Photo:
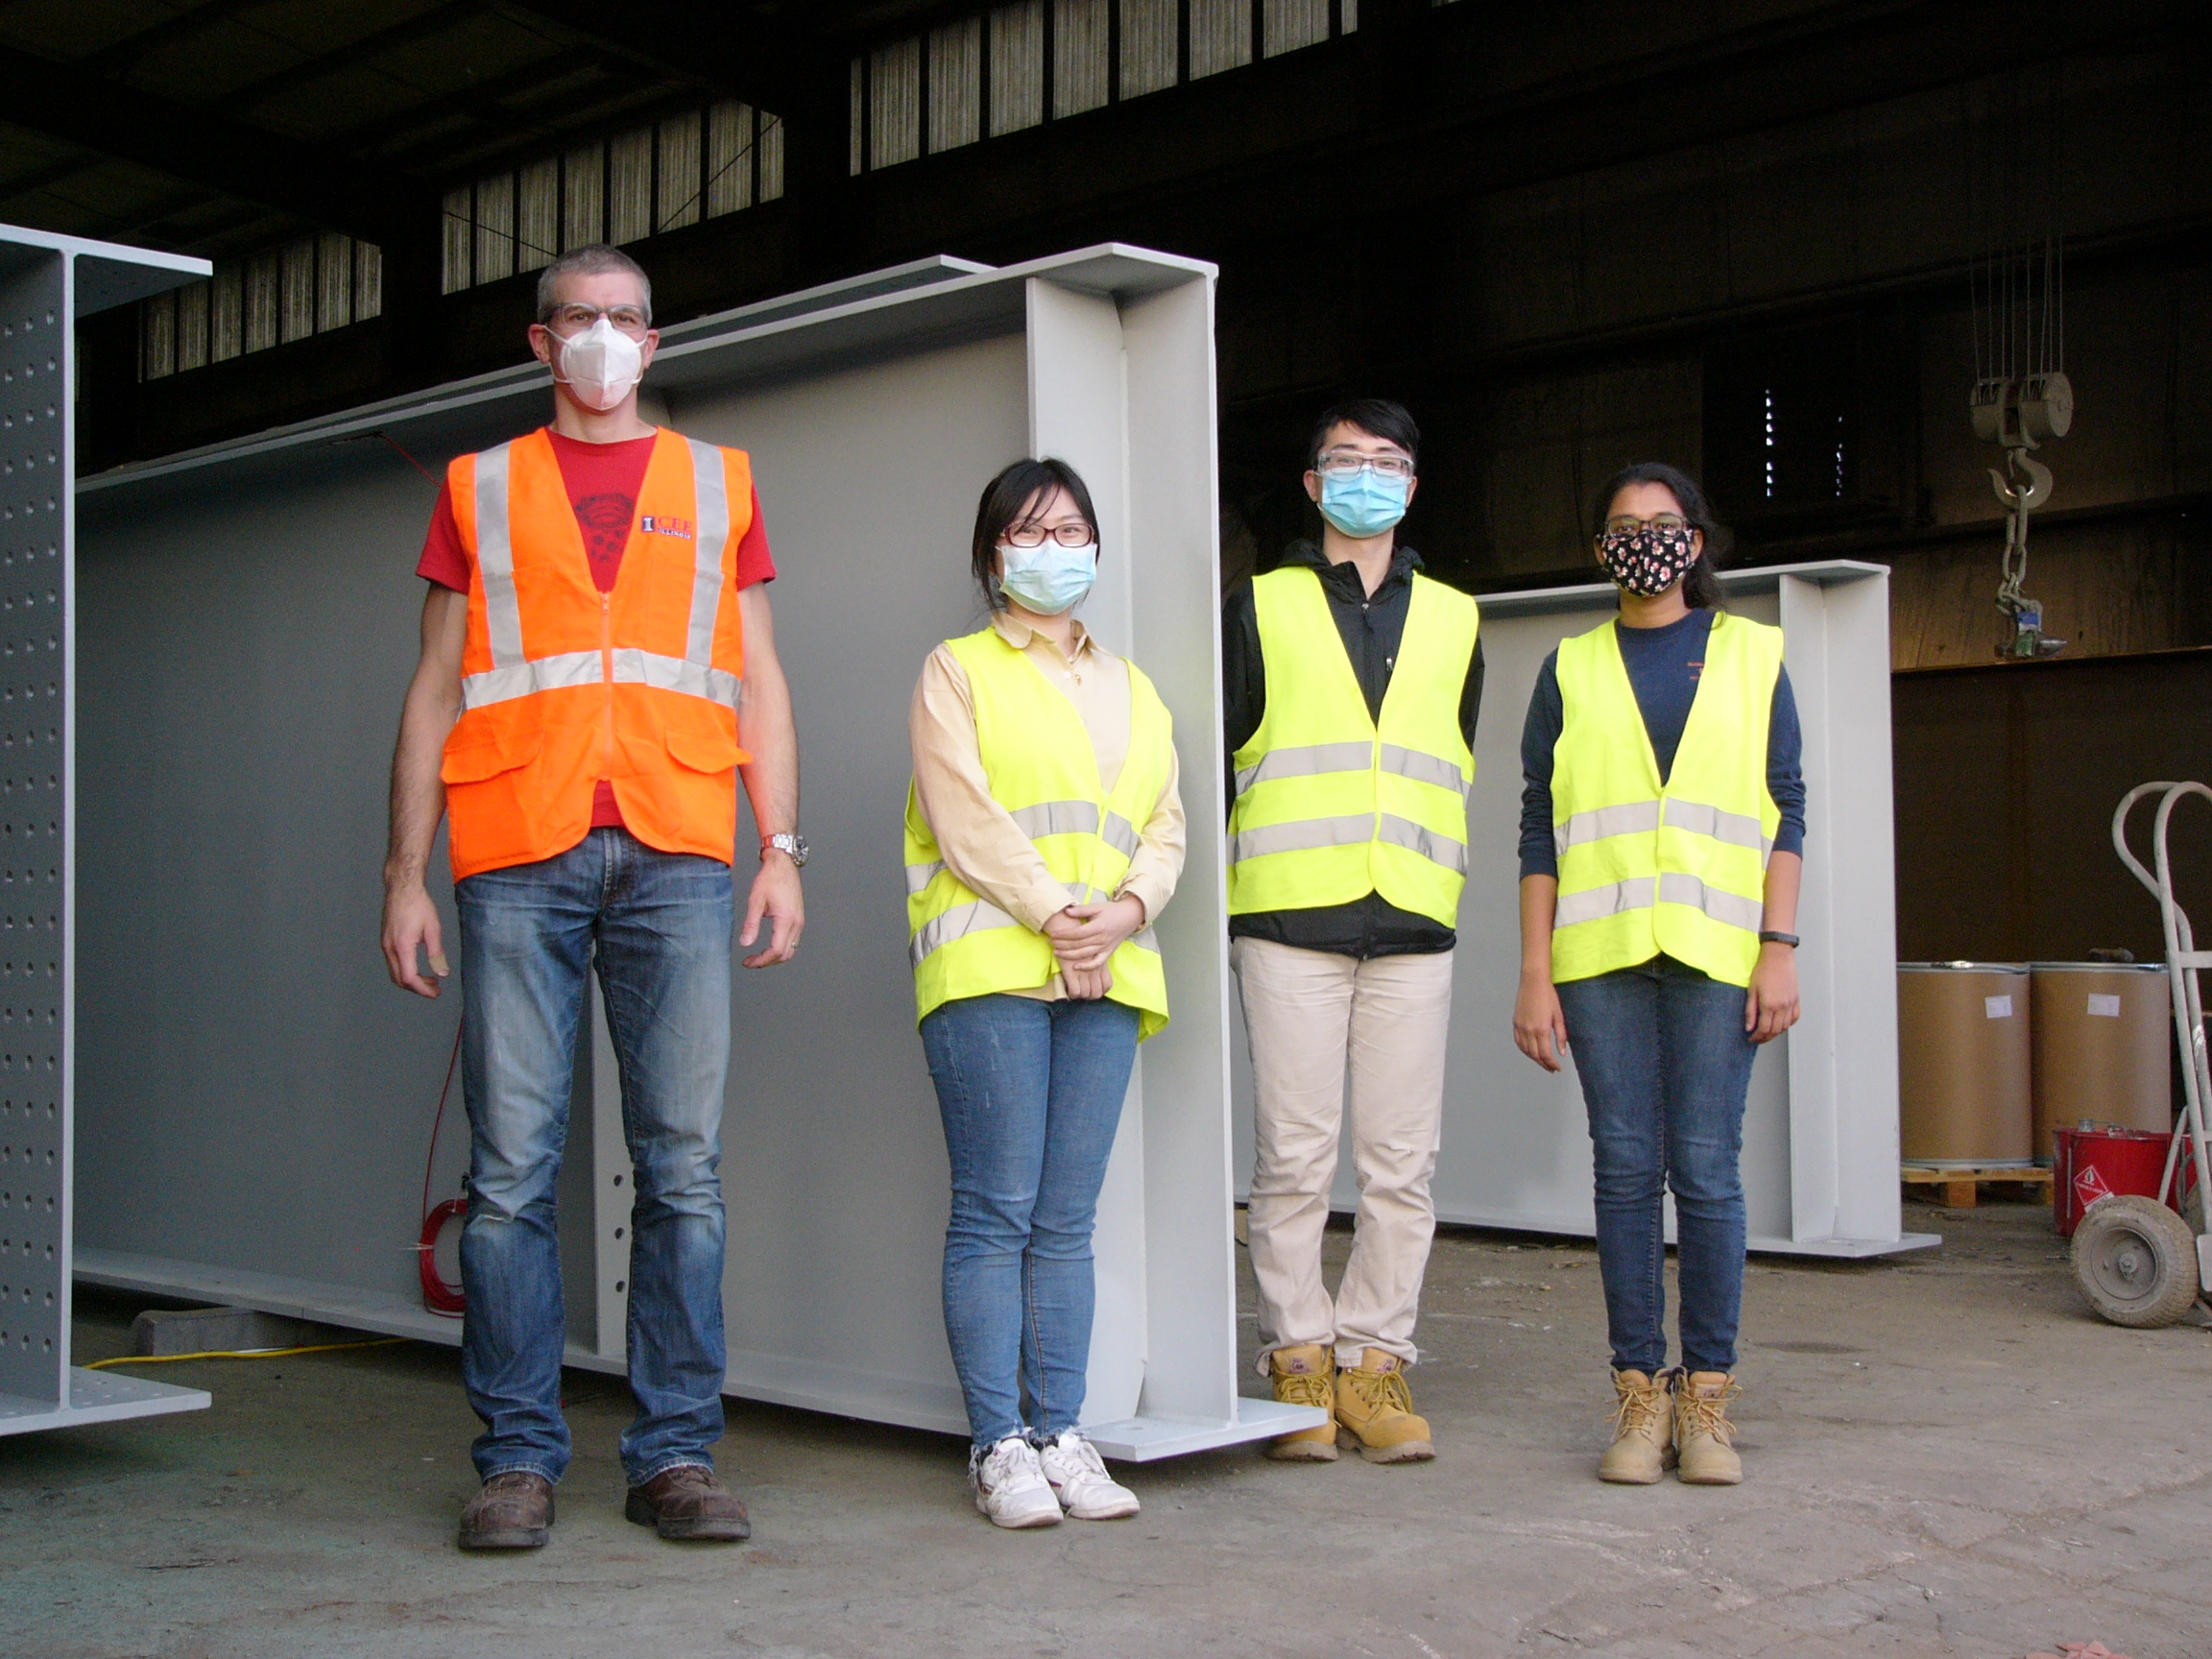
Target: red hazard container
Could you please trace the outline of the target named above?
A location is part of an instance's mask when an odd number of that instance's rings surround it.
[[[2060,1238],[2070,1238],[2089,1205],[2109,1194],[2130,1194],[2157,1198],[2171,1139],[2168,1133],[2103,1126],[2054,1129],[2055,1159],[2052,1190],[2056,1229]],[[2184,1144],[2180,1186],[2184,1191],[2195,1184],[2189,1151]]]

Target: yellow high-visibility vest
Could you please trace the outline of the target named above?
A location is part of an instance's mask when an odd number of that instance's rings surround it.
[[[993,797],[1014,819],[1078,903],[1114,896],[1167,782],[1173,764],[1171,718],[1149,680],[1131,662],[1127,664],[1132,705],[1128,752],[1111,797],[1103,790],[1094,746],[1076,709],[1025,655],[990,627],[948,644],[968,674],[975,714],[979,754]],[[948,1000],[1042,987],[1058,972],[1050,942],[966,886],[947,866],[910,781],[905,813],[904,847],[910,961],[915,978],[919,1021]],[[1141,1042],[1164,1027],[1168,1018],[1164,965],[1150,924],[1110,956],[1111,998],[1139,1010]]]
[[[1454,926],[1467,868],[1466,799],[1476,767],[1459,724],[1459,707],[1480,623],[1475,599],[1416,573],[1404,634],[1379,720],[1372,718],[1316,572],[1294,565],[1258,576],[1252,586],[1267,683],[1262,725],[1234,757],[1237,793],[1230,819],[1229,911],[1234,914],[1331,906],[1377,893],[1398,907]]]
[[[1561,642],[1555,661],[1564,717],[1554,753],[1552,794],[1559,887],[1552,940],[1552,977],[1560,983],[1633,967],[1664,952],[1721,982],[1747,986],[1760,948],[1766,868],[1780,820],[1766,780],[1771,708],[1783,659],[1783,635],[1779,629],[1722,613],[1714,619],[1695,697],[1665,784],[1622,658],[1613,621]]]

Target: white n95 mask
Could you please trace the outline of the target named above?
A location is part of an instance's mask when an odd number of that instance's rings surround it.
[[[604,315],[586,329],[559,343],[554,367],[555,378],[566,384],[579,401],[595,410],[606,412],[618,406],[637,384],[642,374],[642,353],[639,344],[613,326]]]

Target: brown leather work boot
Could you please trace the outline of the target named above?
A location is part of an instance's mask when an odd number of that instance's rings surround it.
[[[734,1493],[708,1467],[684,1464],[664,1471],[641,1486],[628,1490],[624,1517],[635,1524],[654,1526],[660,1538],[670,1540],[741,1541],[751,1536],[748,1513]]]
[[[1357,1447],[1366,1461],[1382,1464],[1430,1460],[1435,1455],[1429,1424],[1411,1410],[1412,1403],[1402,1360],[1379,1348],[1367,1347],[1358,1368],[1338,1368],[1335,1406],[1341,1447]]]
[[[1658,1482],[1676,1458],[1672,1431],[1673,1402],[1671,1393],[1675,1374],[1663,1371],[1652,1377],[1632,1369],[1613,1373],[1619,1405],[1612,1417],[1615,1437],[1600,1459],[1599,1479],[1613,1483],[1651,1484]]]
[[[1276,1349],[1268,1356],[1275,1401],[1320,1407],[1332,1413],[1330,1420],[1320,1425],[1275,1437],[1266,1448],[1266,1456],[1279,1461],[1332,1461],[1337,1458],[1333,1357],[1327,1345],[1311,1344]]]
[[[517,1550],[543,1548],[556,1514],[552,1483],[543,1477],[531,1472],[517,1471],[492,1476],[463,1509],[457,1542],[464,1550]]]
[[[1726,1417],[1727,1407],[1742,1391],[1729,1374],[1714,1372],[1689,1373],[1677,1385],[1674,1400],[1674,1437],[1678,1452],[1677,1477],[1682,1482],[1696,1484],[1736,1484],[1742,1480],[1742,1462],[1734,1447],[1736,1430]]]

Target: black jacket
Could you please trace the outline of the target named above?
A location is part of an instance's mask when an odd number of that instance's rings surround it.
[[[1313,568],[1329,600],[1347,657],[1365,697],[1371,717],[1378,719],[1401,643],[1419,555],[1410,547],[1399,546],[1389,572],[1370,596],[1354,564],[1327,565],[1316,543],[1303,541],[1290,544],[1281,564]],[[1333,906],[1231,916],[1230,934],[1361,958],[1406,953],[1436,953],[1454,949],[1455,931],[1425,916],[1403,910],[1372,892],[1358,901]],[[1225,734],[1230,760],[1226,776],[1235,777],[1234,754],[1260,729],[1265,707],[1265,672],[1251,585],[1247,580],[1232,589],[1225,603],[1223,627]],[[1479,637],[1459,702],[1459,725],[1472,748],[1484,674],[1481,645]]]

